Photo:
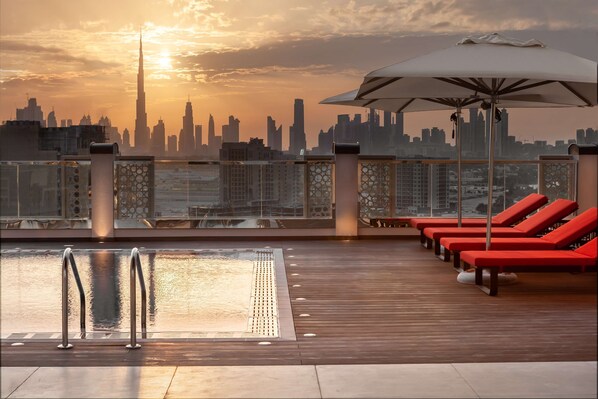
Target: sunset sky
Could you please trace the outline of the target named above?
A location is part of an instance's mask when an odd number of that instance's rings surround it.
[[[333,126],[339,113],[365,113],[362,109],[317,104],[324,98],[356,88],[369,71],[415,56],[453,45],[463,36],[495,32],[523,39],[537,38],[552,47],[594,60],[598,58],[598,3],[594,0],[496,0],[491,2],[468,0],[382,0],[378,1],[340,0],[266,1],[240,0],[0,0],[0,121],[14,118],[16,109],[26,106],[27,96],[36,97],[46,116],[54,108],[58,120],[71,118],[76,124],[84,114],[90,114],[94,123],[104,114],[121,130],[134,130],[139,31],[143,30],[147,111],[150,128],[162,117],[168,134],[178,134],[188,96],[193,104],[195,124],[203,124],[206,142],[208,114],[214,115],[218,133],[231,114],[240,119],[241,139],[265,135],[266,117],[270,114],[283,128],[283,145],[288,146],[288,127],[292,122],[294,98],[304,98],[308,147],[316,145],[318,131]],[[510,133],[524,139],[549,140],[573,138],[577,128],[598,127],[598,107],[590,109],[544,110],[510,110]],[[410,113],[405,117],[406,133],[419,137],[421,128],[438,126],[450,132],[449,112]]]

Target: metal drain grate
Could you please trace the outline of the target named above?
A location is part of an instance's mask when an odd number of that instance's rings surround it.
[[[252,286],[251,304],[248,331],[252,333],[264,336],[278,336],[278,329],[277,306],[275,277],[274,260],[274,256],[272,251],[256,251],[256,259],[254,262],[254,280]]]

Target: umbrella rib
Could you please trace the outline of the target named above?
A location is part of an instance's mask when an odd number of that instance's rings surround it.
[[[492,90],[486,83],[482,78],[471,78],[472,81],[476,83],[475,84],[486,89],[488,94],[492,92]]]
[[[501,90],[501,92],[508,92],[515,87],[519,86],[519,85],[528,81],[528,79],[521,79],[517,81],[506,87]]]
[[[581,100],[586,103],[586,105],[590,106],[592,105],[590,101],[589,101],[574,89],[567,83],[560,81],[559,83],[572,93]]]
[[[500,95],[504,94],[508,94],[535,87],[546,85],[552,83],[554,83],[554,81],[546,80],[545,81],[541,81],[533,83],[523,86],[512,88],[507,91],[505,87],[505,89],[498,92],[497,94]]]
[[[362,106],[363,107],[367,107],[371,104],[377,101],[377,99],[372,99],[370,100],[365,102]]]
[[[356,99],[363,99],[363,96],[367,95],[386,86],[391,84],[400,79],[402,79],[399,77],[394,77],[396,78],[391,78],[391,79],[373,87],[374,88],[369,89],[358,95]]]
[[[478,91],[487,94],[492,94],[487,91],[487,86],[483,85],[484,86],[479,86],[471,83],[459,78],[447,78],[437,77],[435,79],[448,83],[462,87],[467,88],[474,91]]]
[[[413,98],[408,101],[401,107],[396,111],[396,113],[400,113],[401,112],[414,101],[415,101],[415,98]]]

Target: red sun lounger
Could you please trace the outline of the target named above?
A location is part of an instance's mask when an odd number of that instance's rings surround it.
[[[510,226],[522,220],[529,214],[547,203],[548,199],[545,195],[532,193],[517,202],[503,211],[492,217],[492,226],[503,227]],[[412,227],[420,230],[420,238],[422,243],[426,242],[423,230],[429,227],[457,227],[458,223],[457,218],[411,218],[409,222]],[[462,227],[485,227],[487,220],[486,218],[462,218]]]
[[[598,224],[598,208],[594,207],[587,210],[561,226],[541,237],[497,238],[492,238],[490,250],[539,250],[564,249],[592,232],[597,230]],[[460,252],[476,250],[485,250],[486,246],[486,239],[481,237],[444,237],[440,239],[440,246],[444,248],[444,260],[449,262],[452,252],[453,258],[453,262],[455,269],[460,269]]]
[[[540,210],[536,213],[513,227],[492,227],[491,232],[493,237],[533,237],[567,216],[578,208],[577,202],[563,199],[558,199]],[[427,228],[423,230],[427,240],[435,242],[434,249],[436,255],[440,255],[440,239],[444,237],[484,237],[486,234],[486,227],[481,227]]]
[[[508,272],[583,272],[596,271],[598,258],[598,238],[594,238],[589,242],[575,250],[544,250],[522,251],[465,251],[461,253],[461,258],[466,265],[475,268],[475,284],[483,291],[492,297],[498,293],[498,273]],[[483,272],[486,268],[490,271],[489,286],[485,286],[483,280]]]

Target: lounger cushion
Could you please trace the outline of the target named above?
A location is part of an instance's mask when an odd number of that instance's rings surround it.
[[[532,236],[538,234],[575,211],[578,207],[577,203],[573,201],[562,199],[558,199],[556,200],[522,222],[514,226],[515,229],[525,232],[527,236]]]
[[[598,238],[594,238],[589,242],[578,248],[573,252],[575,252],[579,254],[588,256],[594,259],[595,263],[598,259]]]
[[[532,237],[506,238],[500,238],[492,237],[490,246],[491,250],[542,250],[557,249],[555,244],[542,238]],[[440,239],[440,244],[446,249],[455,252],[478,250],[481,251],[486,249],[486,239],[478,237],[463,238],[461,237],[446,237]]]
[[[459,228],[456,227],[452,228],[426,228],[424,231],[425,236],[438,241],[441,237],[484,237],[486,234],[486,228],[470,227]],[[510,227],[493,227],[491,231],[493,237],[522,237],[526,236],[525,232],[520,231]]]
[[[509,226],[519,221],[532,212],[548,202],[548,198],[544,195],[535,193],[532,193],[514,204],[492,218],[492,224],[499,226]]]
[[[538,238],[533,237],[509,238],[491,238],[491,250],[528,250],[551,249],[558,249],[566,247],[587,234],[595,230],[598,222],[598,208],[590,208],[584,212],[558,228],[542,237]],[[467,238],[455,237],[445,237],[440,239],[440,244],[447,249],[452,251],[483,250],[487,247],[485,238],[479,238],[471,237]]]
[[[458,223],[456,218],[410,218],[410,225],[417,229],[422,230],[428,227],[456,227]],[[487,218],[462,218],[462,227],[481,227],[486,226]]]
[[[492,226],[500,226],[504,227],[509,226],[521,220],[530,213],[548,202],[548,198],[543,194],[532,193],[527,196],[493,217],[492,222]],[[428,227],[456,227],[458,224],[457,218],[410,218],[410,225],[417,229],[422,230]],[[462,227],[482,227],[486,226],[487,218],[462,218]]]
[[[591,241],[573,251],[569,250],[546,250],[524,251],[465,251],[461,253],[461,260],[471,265],[481,267],[523,266],[596,266],[598,261],[598,238],[593,238]]]
[[[594,266],[596,263],[596,259],[589,256],[572,251],[566,250],[549,250],[527,251],[510,251],[466,251],[461,253],[461,260],[473,266],[486,267],[521,266],[579,266]]]
[[[563,225],[544,236],[543,239],[555,243],[558,249],[563,247],[591,232],[596,230],[598,219],[598,208],[594,207],[582,213]]]

